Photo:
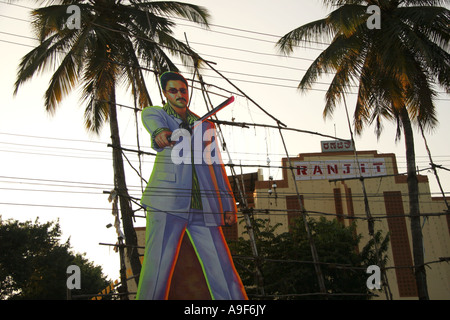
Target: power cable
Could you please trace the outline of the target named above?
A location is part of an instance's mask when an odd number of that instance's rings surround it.
[[[280,124],[279,120],[275,119],[273,120],[276,120],[278,124]],[[317,264],[317,261],[314,261],[315,264]],[[289,157],[288,153],[287,156]],[[268,114],[269,116],[271,115],[269,114]],[[321,293],[324,294],[324,292]],[[281,129],[280,132],[281,134]],[[298,192],[297,193],[298,195]]]
[[[241,79],[230,78],[230,80],[237,81],[259,85],[271,86],[283,88],[293,89],[297,89],[298,86],[279,84],[271,82],[265,82]],[[225,71],[220,71],[225,73],[232,74],[241,75],[249,77],[256,77],[266,79],[279,80],[277,81],[299,82],[299,80],[293,79],[269,76],[261,75],[250,74],[246,74],[241,72]],[[208,56],[228,60],[239,61],[243,62],[290,69],[293,70],[306,71],[306,69],[295,68],[278,65],[263,63],[258,62],[239,59],[235,59],[228,57],[221,57],[212,55],[204,54],[204,56]],[[193,42],[193,44],[215,47],[222,48],[222,49],[226,48],[230,50],[236,50],[244,52],[270,56],[281,56],[279,55],[259,52],[242,49],[232,48],[201,43],[197,43]],[[29,45],[6,40],[0,39],[0,42],[2,42],[24,46],[31,47],[36,47],[33,45]],[[27,36],[17,35],[7,32],[0,32],[1,33],[29,39],[38,40]],[[313,59],[297,57],[288,57],[286,58],[305,60],[310,61],[314,61]],[[322,92],[328,92],[324,89],[311,88],[308,90]],[[450,99],[440,98],[436,98],[433,100],[440,101],[446,101],[450,100]],[[325,85],[329,85],[329,84],[318,81],[314,84]],[[218,79],[221,77],[214,76],[210,77]],[[438,93],[444,94],[447,92],[439,92]],[[357,86],[348,86],[351,87],[357,88]],[[356,94],[355,92],[351,92],[352,95]],[[27,22],[29,21],[23,20]]]

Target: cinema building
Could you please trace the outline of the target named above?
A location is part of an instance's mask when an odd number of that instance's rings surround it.
[[[375,218],[375,231],[381,230],[383,235],[390,234],[390,244],[387,254],[388,258],[387,267],[394,267],[387,270],[388,282],[393,299],[417,299],[418,295],[412,268],[406,268],[413,265],[412,245],[410,219],[404,216],[409,214],[409,204],[407,180],[406,175],[398,171],[395,153],[380,154],[376,151],[358,151],[356,158],[349,142],[339,143],[332,141],[323,141],[321,153],[306,153],[290,158],[291,166],[287,158],[282,158],[282,177],[278,180],[269,179],[263,180],[261,173],[246,176],[246,187],[249,203],[257,209],[266,209],[269,213],[264,215],[262,210],[255,210],[260,218],[269,218],[272,224],[281,223],[286,232],[291,221],[299,216],[300,205],[298,199],[299,195],[305,210],[311,212],[310,217],[324,216],[328,219],[335,219],[347,226],[357,220],[357,233],[362,235],[361,246],[365,245],[369,239],[367,220],[359,219],[367,217],[363,191],[362,176],[371,215]],[[450,216],[443,214],[448,210],[443,197],[431,197],[428,176],[418,175],[420,211],[425,217],[421,219],[428,289],[430,299],[450,299],[450,264],[447,260],[450,256]],[[387,299],[383,292],[375,290],[380,299]],[[235,234],[239,234],[244,230],[236,230]],[[253,190],[252,198],[248,190]],[[238,228],[244,228],[242,223]]]
[[[282,159],[282,174],[280,179],[264,178],[262,171],[245,174],[238,179],[244,182],[240,189],[245,191],[248,206],[254,208],[260,218],[269,219],[272,224],[281,223],[282,227],[278,231],[287,233],[290,222],[299,216],[300,204],[298,194],[310,218],[323,216],[329,219],[336,219],[346,226],[357,220],[357,233],[363,235],[360,243],[361,249],[369,239],[367,220],[357,218],[366,218],[366,210],[363,191],[364,186],[371,215],[375,218],[375,231],[381,230],[383,235],[390,234],[390,242],[387,254],[388,260],[386,273],[393,300],[416,300],[418,296],[412,267],[413,261],[411,232],[409,215],[409,201],[406,175],[398,171],[395,154],[389,153],[381,154],[376,151],[358,151],[356,156],[349,142],[323,141],[321,153],[304,153],[294,157]],[[443,197],[432,197],[427,176],[418,174],[420,211],[425,216],[421,219],[429,298],[433,300],[450,300],[450,220]],[[184,241],[181,249],[172,284],[181,287],[173,290],[173,299],[208,299],[201,292],[202,285],[201,272],[195,262],[195,254],[188,242]],[[235,240],[244,232],[245,224],[241,223],[230,228],[224,228],[225,237],[230,241]],[[143,245],[145,229],[138,229],[139,244]],[[378,299],[387,299],[382,290],[375,290]],[[230,178],[232,187],[238,195],[238,189],[234,179]],[[194,283],[186,283],[186,271]],[[129,281],[130,285],[132,290],[133,282]]]

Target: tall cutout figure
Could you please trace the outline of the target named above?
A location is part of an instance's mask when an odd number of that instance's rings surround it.
[[[171,280],[183,236],[187,234],[197,254],[212,299],[221,300],[246,300],[247,296],[240,278],[234,266],[229,250],[220,226],[236,224],[236,205],[216,142],[216,134],[214,124],[208,121],[195,123],[200,118],[188,109],[189,97],[187,81],[181,74],[173,72],[165,72],[160,79],[163,93],[167,101],[163,108],[155,106],[145,108],[142,112],[142,122],[151,136],[153,148],[157,153],[151,177],[140,202],[147,209],[147,221],[145,251],[136,300],[163,300],[168,298]],[[185,127],[177,138],[171,139],[172,133]]]

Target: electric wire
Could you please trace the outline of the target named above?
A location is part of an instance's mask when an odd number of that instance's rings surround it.
[[[214,47],[216,48],[233,50],[260,55],[272,56],[279,57],[283,57],[289,59],[296,59],[310,61],[315,61],[312,59],[308,58],[288,56],[284,56],[276,54],[265,53],[237,48],[233,48],[216,45],[194,42],[191,43],[194,44],[204,46]],[[298,82],[300,80],[277,77],[261,75],[247,74],[241,72],[223,71],[229,74],[233,74],[242,75],[249,77],[255,77],[267,79],[286,81],[293,82]],[[231,79],[231,80],[254,84],[259,85],[263,85],[280,87],[285,88],[297,88],[297,86],[278,84],[271,82],[270,83],[266,82],[256,81],[241,79]],[[32,37],[24,36],[2,31],[1,33],[25,38],[34,40],[38,40]],[[4,15],[0,15],[1,16],[14,19],[26,22],[30,22],[28,20],[11,17]],[[310,90],[313,91],[325,92],[328,90],[324,89],[311,88]],[[26,45],[15,42],[0,39],[1,41],[13,44]],[[318,81],[314,84],[328,85],[330,84]],[[118,32],[122,32],[122,31],[109,28],[107,30]],[[293,70],[297,70],[306,71],[306,69],[292,69],[292,67],[287,67]],[[216,58],[227,59],[229,57],[224,57],[215,56]],[[434,100],[450,100],[450,99],[445,99],[437,98]],[[252,61],[245,61],[251,63],[259,63]],[[95,26],[107,28],[106,27],[99,25]],[[349,86],[356,88],[358,87],[354,85]],[[220,78],[215,76],[210,76],[213,78]],[[353,92],[349,94],[357,94]],[[444,94],[446,92],[439,92]],[[148,39],[144,40],[152,41]],[[174,48],[169,48],[174,50]],[[263,65],[265,63],[260,63]]]
[[[320,294],[318,293],[308,293],[310,294],[306,294],[309,295]],[[400,216],[408,216],[406,215],[397,215]],[[434,213],[430,213],[430,215],[434,215]],[[390,268],[397,268],[397,266],[393,267]],[[406,267],[412,267],[410,266],[403,266]],[[311,262],[314,263],[318,263],[316,262]],[[336,215],[335,213],[332,215]],[[385,216],[386,218],[389,216]],[[110,210],[109,207],[108,210]],[[65,206],[60,206],[63,207]],[[72,208],[74,207],[69,207]],[[81,208],[83,207],[78,207]],[[381,217],[376,217],[379,218]],[[0,41],[2,41],[1,39]],[[4,204],[3,202],[2,204]],[[58,205],[57,207],[59,207]],[[76,206],[75,208],[77,208]],[[290,296],[292,296],[291,294]],[[308,211],[309,213],[309,210]]]

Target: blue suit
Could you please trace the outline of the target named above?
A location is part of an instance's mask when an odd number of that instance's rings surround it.
[[[247,299],[245,291],[233,264],[229,250],[222,233],[220,226],[224,225],[224,213],[229,212],[236,215],[237,209],[228,179],[220,157],[220,152],[216,143],[215,127],[212,122],[205,121],[194,128],[192,137],[183,135],[174,147],[161,148],[152,140],[152,147],[157,153],[151,177],[140,202],[147,209],[146,250],[138,290],[137,299],[167,299],[172,275],[183,235],[187,233],[200,261],[211,295],[213,299]],[[170,114],[160,107],[147,107],[142,112],[142,122],[152,137],[162,128],[172,132],[179,128],[182,120],[174,114]],[[201,209],[192,208],[193,180],[197,181],[201,198]]]
[[[214,125],[210,122],[206,121],[194,129],[194,135],[191,140],[192,148],[192,155],[195,159],[195,168],[200,186],[205,222],[207,226],[215,226],[224,225],[223,212],[237,213],[237,208],[224,167],[221,163],[220,155],[218,148],[214,150],[215,161],[211,164],[206,163],[210,155],[208,149],[216,145]],[[180,216],[186,218],[191,203],[192,181],[193,168],[191,164],[175,165],[173,159],[177,150],[177,145],[173,148],[167,147],[163,149],[156,145],[152,147],[158,152],[155,161],[151,177],[142,197],[141,202],[144,206]],[[149,107],[142,110],[142,120],[145,127],[151,135],[157,128],[166,128],[173,132],[180,127],[181,119],[169,115],[160,107]]]

